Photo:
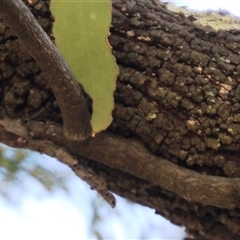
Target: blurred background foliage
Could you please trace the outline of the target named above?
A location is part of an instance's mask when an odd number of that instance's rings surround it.
[[[68,188],[66,184],[66,173],[60,172],[54,172],[41,165],[35,161],[33,153],[29,151],[21,149],[13,149],[2,144],[0,146],[0,182],[1,180],[0,189],[0,194],[6,201],[11,202],[17,204],[20,199],[20,195],[18,198],[14,198],[14,195],[10,193],[12,193],[12,189],[16,186],[20,189],[24,191],[26,177],[28,177],[28,181],[34,180],[41,184],[42,186],[47,192],[52,193],[56,190],[61,189],[67,193],[68,192]]]
[[[17,215],[22,211],[23,216],[25,211],[21,210],[27,201],[27,209],[32,209],[33,215],[37,218],[41,218],[41,203],[52,202],[56,205],[55,201],[64,202],[59,211],[64,216],[57,220],[66,222],[70,228],[75,220],[75,224],[80,224],[80,229],[76,229],[77,234],[72,231],[73,236],[69,239],[151,239],[182,239],[185,234],[183,228],[176,227],[160,216],[155,214],[153,209],[148,208],[131,202],[116,195],[117,201],[117,206],[113,210],[96,192],[91,190],[89,186],[75,175],[71,169],[57,160],[48,156],[27,150],[15,149],[0,144],[0,212],[5,208],[5,212],[12,211]],[[47,215],[49,220],[57,218],[57,213],[54,206],[46,212],[42,213]],[[0,224],[2,218],[4,230],[8,225],[2,212],[0,220]],[[39,207],[31,208],[32,199],[39,203]],[[55,219],[56,223],[51,226],[53,233],[55,225],[59,230],[59,224]],[[59,233],[58,240],[65,239],[63,234]],[[71,215],[72,208],[78,218],[74,220],[74,215]],[[22,238],[29,239],[24,231]],[[16,238],[8,236],[7,240],[11,240]],[[85,232],[84,237],[78,233]],[[84,221],[81,226],[80,217]],[[47,239],[50,239],[48,234],[46,231]],[[47,219],[43,220],[47,225]],[[36,221],[32,219],[31,222]]]
[[[25,196],[28,191],[28,187],[26,185],[26,181],[34,181],[42,186],[35,192],[35,196],[37,199],[40,195],[53,194],[57,191],[61,191],[68,195],[69,192],[71,191],[68,186],[68,178],[70,174],[68,171],[58,171],[50,170],[45,164],[41,165],[36,161],[36,157],[34,153],[30,151],[22,149],[14,149],[6,146],[0,143],[0,197],[13,207],[17,207],[21,202]],[[99,216],[98,207],[99,203],[97,198],[92,200],[93,211],[91,233],[95,235],[96,239],[104,239],[96,225],[97,221],[101,221],[101,217]],[[21,194],[14,194],[17,193],[21,192]]]

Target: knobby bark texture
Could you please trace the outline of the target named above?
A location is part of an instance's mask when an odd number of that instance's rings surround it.
[[[96,137],[78,145],[68,144],[61,135],[62,117],[54,94],[41,70],[10,27],[0,20],[0,117],[7,116],[12,119],[20,119],[30,133],[37,139],[44,139],[66,148],[79,160],[71,166],[77,174],[79,164],[89,167],[106,180],[109,190],[138,203],[154,208],[157,212],[176,224],[186,226],[189,236],[198,239],[238,239],[240,234],[240,201],[240,164],[239,159],[240,135],[240,86],[240,32],[236,30],[218,31],[197,25],[184,15],[171,12],[162,4],[157,1],[112,0],[113,6],[113,15],[109,41],[113,48],[113,53],[120,68],[115,94],[115,108],[113,112],[113,121],[109,129]],[[49,9],[49,0],[31,0],[25,2],[42,27],[52,39],[53,18]],[[12,146],[27,148],[44,152],[43,142],[20,141],[19,137],[0,126],[0,141]],[[86,102],[90,101],[86,95]]]
[[[76,139],[85,139],[91,136],[92,131],[90,123],[90,116],[85,103],[82,89],[75,80],[65,60],[64,60],[54,44],[38,23],[25,4],[20,0],[0,1],[0,13],[7,24],[10,25],[13,30],[32,56],[45,75],[50,86],[53,90],[56,98],[59,104],[64,125],[64,132],[65,136],[72,140]],[[65,98],[72,98],[71,103],[65,100]],[[79,119],[76,122],[74,118]]]

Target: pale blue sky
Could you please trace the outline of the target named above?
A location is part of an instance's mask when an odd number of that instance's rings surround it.
[[[231,12],[236,15],[240,16],[240,1],[238,0],[201,0],[203,1],[197,0],[187,0],[183,1],[179,0],[180,1],[172,1],[170,2],[175,2],[176,5],[181,6],[188,6],[189,8],[201,10],[211,9],[218,10],[227,10]],[[171,1],[167,1],[165,2],[169,2]]]

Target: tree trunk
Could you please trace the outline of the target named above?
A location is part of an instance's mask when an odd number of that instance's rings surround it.
[[[82,165],[92,170],[107,182],[107,188],[123,197],[155,209],[157,213],[165,217],[175,224],[186,226],[190,238],[199,239],[238,239],[240,234],[239,215],[240,199],[240,164],[239,160],[240,138],[240,86],[240,30],[218,31],[197,25],[184,15],[171,12],[163,4],[153,0],[146,1],[138,0],[113,0],[113,16],[109,40],[120,69],[115,91],[115,108],[113,112],[113,122],[107,130],[81,143],[67,142],[61,134],[62,119],[58,104],[44,74],[9,26],[0,19],[0,117],[21,120],[26,139],[19,139],[20,131],[7,128],[0,125],[0,141],[14,147],[21,147],[46,152],[46,143],[53,143],[58,146],[66,148],[73,156],[77,157],[77,163],[68,164],[78,174]],[[42,27],[54,41],[52,30],[53,18],[49,9],[49,2],[45,0],[37,0],[26,3]],[[49,155],[57,154],[51,149],[47,149]],[[91,102],[87,94],[86,101]]]

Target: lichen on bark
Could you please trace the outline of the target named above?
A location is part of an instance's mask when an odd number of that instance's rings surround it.
[[[240,127],[240,90],[239,86],[240,78],[240,32],[235,30],[224,31],[205,28],[194,23],[182,14],[170,12],[165,5],[153,0],[145,1],[113,0],[113,17],[109,40],[120,69],[115,95],[115,108],[113,112],[113,121],[108,130],[116,135],[139,139],[156,155],[183,167],[199,173],[202,178],[206,175],[230,178],[240,178],[239,151],[240,143],[239,139]],[[196,238],[217,239],[239,238],[239,209],[224,209],[192,202],[190,196],[188,200],[152,183],[123,172],[95,162],[88,159],[87,162],[80,158],[79,161],[94,168],[96,172],[107,180],[110,189],[127,198],[153,208],[159,213],[177,224],[186,226],[190,234]],[[5,113],[12,118],[50,120],[61,124],[62,120],[58,105],[53,93],[40,69],[12,31],[4,22],[0,19],[0,117]],[[24,1],[29,7],[40,24],[53,40],[52,32],[53,20],[49,8],[49,1],[41,0]],[[196,191],[190,194],[198,194],[198,185]],[[212,197],[203,195],[203,199]],[[234,195],[238,195],[237,188]],[[131,167],[131,158],[128,163]]]
[[[183,15],[172,13],[163,6],[153,1],[149,2],[147,11],[144,2],[138,1],[134,5],[131,1],[122,6],[119,1],[113,1],[113,13],[118,17],[113,17],[113,25],[109,40],[113,47],[113,53],[119,62],[121,73],[118,82],[115,100],[116,104],[112,129],[121,128],[133,134],[137,134],[157,154],[168,157],[168,159],[181,165],[190,167],[208,165],[209,160],[206,152],[211,152],[228,162],[229,158],[226,150],[233,146],[236,150],[240,147],[238,130],[239,122],[239,110],[238,87],[240,79],[239,65],[240,35],[239,31],[218,31],[206,29],[195,24]],[[214,163],[208,168],[209,174],[214,175],[214,169],[218,165]],[[154,117],[149,121],[152,109],[154,109]],[[129,110],[133,113],[130,117],[126,114]],[[134,97],[138,92],[138,98]],[[135,80],[134,76],[141,81]],[[229,175],[223,171],[225,176]]]

